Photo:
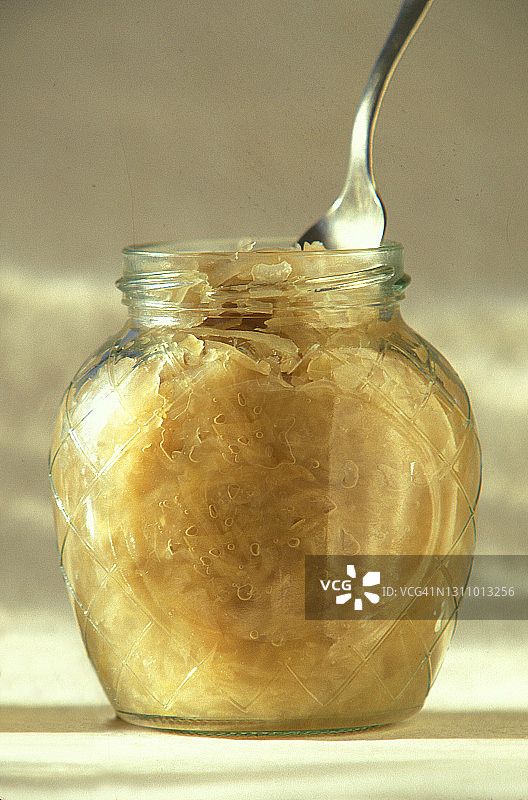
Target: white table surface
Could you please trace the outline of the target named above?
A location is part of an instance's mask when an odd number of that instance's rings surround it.
[[[2,702],[0,709],[0,799],[5,800],[152,798],[170,797],[185,800],[237,798],[316,798],[389,798],[519,800],[528,799],[528,660],[526,656],[527,622],[461,622],[444,666],[423,711],[405,723],[357,734],[295,739],[211,738],[181,735],[135,727],[116,719],[86,659],[73,623],[65,613],[50,621],[49,616],[13,619],[4,625],[1,660]]]

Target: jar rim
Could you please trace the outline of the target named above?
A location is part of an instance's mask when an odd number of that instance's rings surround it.
[[[340,290],[341,304],[351,303],[350,293],[354,292],[354,302],[365,305],[383,303],[401,298],[410,278],[403,272],[403,246],[395,242],[383,242],[378,248],[349,250],[300,249],[287,239],[260,240],[250,238],[235,240],[201,240],[133,245],[123,249],[123,276],[115,283],[123,293],[123,302],[133,310],[155,309],[174,312],[217,308],[224,310],[241,304],[246,308],[282,306],[286,304],[309,307],[326,306],[337,303],[336,290]]]
[[[293,253],[304,256],[309,256],[313,255],[319,257],[323,254],[327,257],[349,255],[356,255],[370,261],[369,256],[382,253],[386,256],[392,252],[400,257],[404,247],[401,243],[393,241],[382,241],[378,247],[372,248],[317,249],[311,248],[304,250],[295,244],[294,240],[287,238],[262,238],[249,236],[237,238],[202,239],[146,243],[129,245],[123,248],[122,253],[125,257],[141,256],[151,258],[196,257],[198,255],[224,256],[237,258],[246,254],[253,254],[257,252],[269,253],[274,251]]]

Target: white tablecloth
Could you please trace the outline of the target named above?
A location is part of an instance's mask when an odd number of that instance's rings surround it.
[[[461,622],[439,677],[422,712],[403,724],[355,734],[312,738],[238,739],[185,736],[131,726],[115,718],[85,657],[79,637],[67,614],[53,619],[17,619],[3,639],[2,705],[0,709],[0,799],[5,800],[96,800],[173,798],[178,800],[288,798],[313,798],[327,800],[346,798],[438,799],[526,800],[528,796],[528,661],[526,657],[527,622]]]

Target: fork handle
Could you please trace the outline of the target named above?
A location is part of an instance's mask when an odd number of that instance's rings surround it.
[[[345,186],[351,181],[358,170],[364,170],[366,165],[370,179],[374,185],[372,170],[372,144],[375,126],[381,102],[390,79],[402,55],[428,10],[434,0],[404,0],[398,15],[371,73],[358,108],[352,131],[349,166]]]

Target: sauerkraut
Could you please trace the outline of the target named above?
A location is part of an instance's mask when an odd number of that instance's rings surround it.
[[[337,317],[332,300],[289,313],[293,298],[306,290],[297,255],[251,253],[251,259],[202,258],[182,289],[165,285],[160,295],[165,303],[188,310],[179,321],[134,322],[80,371],[65,397],[52,448],[51,475],[55,493],[61,562],[88,653],[115,708],[127,719],[184,730],[287,730],[351,728],[396,719],[422,706],[455,625],[448,612],[439,620],[316,621],[304,619],[304,561],[307,554],[420,554],[471,551],[479,468],[478,447],[465,394],[440,357],[403,323],[395,306],[359,303]],[[203,299],[216,291],[215,314],[205,309]]]

